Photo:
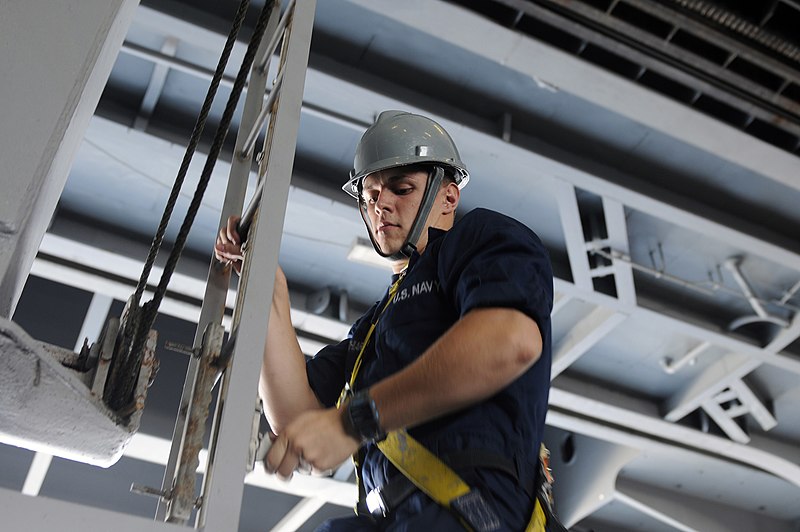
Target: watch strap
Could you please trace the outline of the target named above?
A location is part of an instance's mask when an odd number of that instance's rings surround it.
[[[345,430],[348,434],[365,443],[370,442],[379,441],[385,438],[386,434],[382,429],[380,423],[380,417],[375,402],[369,395],[369,390],[362,390],[352,396],[345,406],[345,411],[343,414],[343,422]]]

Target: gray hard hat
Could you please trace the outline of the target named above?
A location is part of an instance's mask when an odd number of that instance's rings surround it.
[[[358,200],[360,182],[363,178],[372,173],[394,167],[414,164],[431,163],[453,168],[455,183],[462,189],[469,181],[469,174],[450,135],[436,122],[426,117],[402,111],[390,110],[381,113],[374,124],[367,129],[356,147],[354,166],[347,183],[341,188],[346,192]]]

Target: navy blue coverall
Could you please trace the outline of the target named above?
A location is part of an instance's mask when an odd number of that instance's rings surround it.
[[[548,254],[538,237],[524,225],[504,215],[485,209],[476,209],[467,214],[448,231],[431,228],[426,249],[410,258],[407,271],[394,300],[380,316],[373,338],[365,351],[355,390],[363,389],[401,370],[417,358],[458,320],[473,309],[491,307],[513,308],[523,312],[538,324],[543,342],[541,357],[526,373],[489,399],[432,421],[409,429],[411,435],[440,457],[466,450],[480,450],[510,458],[517,467],[517,479],[500,470],[488,468],[459,473],[472,488],[479,488],[501,518],[504,530],[524,530],[533,510],[533,500],[521,486],[533,484],[546,413],[550,383],[551,351],[551,330],[550,317],[553,295],[553,278]],[[349,380],[357,356],[372,321],[384,306],[388,294],[354,324],[346,341],[322,349],[307,365],[308,382],[325,407],[334,407],[345,382]],[[321,530],[464,530],[451,514],[420,492],[416,492],[387,517],[374,520],[368,515],[328,521]],[[382,485],[399,474],[373,443],[366,447],[361,476],[366,491]]]

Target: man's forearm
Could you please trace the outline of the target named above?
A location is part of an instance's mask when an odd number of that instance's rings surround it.
[[[266,416],[273,431],[277,433],[301,413],[313,408],[321,407],[307,380],[305,362],[305,358],[300,348],[290,317],[290,309],[287,285],[276,278],[275,291],[270,316],[265,349],[259,383],[259,393],[262,399]]]
[[[542,341],[538,327],[532,319],[520,312],[512,309],[492,308],[474,310],[457,323],[413,363],[402,371],[372,386],[369,392],[379,411],[381,427],[387,431],[417,425],[455,411],[490,397],[518,378],[537,361],[541,353]]]

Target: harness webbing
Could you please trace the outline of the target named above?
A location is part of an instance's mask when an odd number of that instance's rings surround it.
[[[355,382],[363,361],[363,355],[371,339],[378,322],[383,313],[393,301],[405,276],[405,270],[404,270],[390,288],[387,301],[377,316],[373,319],[355,362],[351,377],[348,383],[349,391],[354,389]],[[344,390],[348,390],[347,386]]]
[[[443,462],[404,430],[390,432],[385,439],[377,443],[378,447],[401,473],[414,482],[419,488],[433,499],[449,508],[451,500],[466,494],[470,491],[470,487]]]

